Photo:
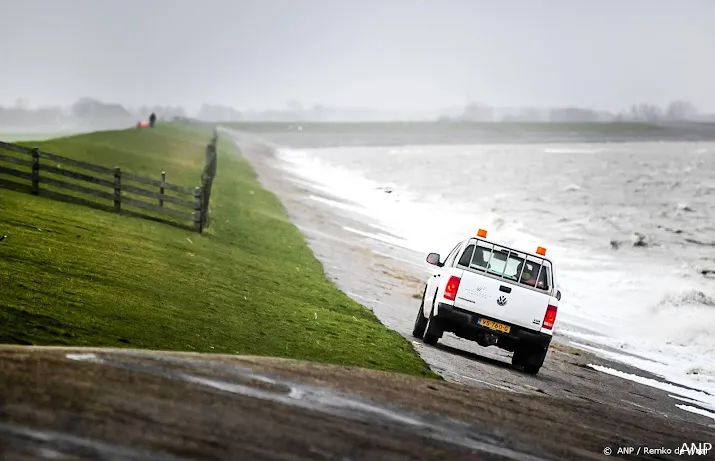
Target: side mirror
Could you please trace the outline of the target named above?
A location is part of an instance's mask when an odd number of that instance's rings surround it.
[[[557,290],[556,295],[556,299],[560,301],[562,296],[562,295],[560,290]]]
[[[434,265],[439,267],[443,266],[440,263],[440,255],[437,253],[431,253],[427,256],[426,260],[429,264]]]

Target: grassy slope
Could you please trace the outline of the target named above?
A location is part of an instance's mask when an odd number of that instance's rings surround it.
[[[374,315],[339,291],[324,276],[320,265],[274,195],[262,189],[247,161],[232,154],[233,146],[223,140],[219,150],[219,168],[212,199],[212,227],[202,235],[149,221],[0,189],[0,234],[9,234],[0,246],[0,342],[50,345],[110,346],[281,356],[433,376],[405,339],[381,325]],[[43,150],[151,176],[165,168],[173,183],[195,185],[203,162],[203,146],[210,136],[208,129],[163,125],[155,129],[104,132],[36,143]]]

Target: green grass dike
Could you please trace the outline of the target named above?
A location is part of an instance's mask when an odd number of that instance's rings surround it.
[[[404,337],[382,325],[374,314],[352,300],[325,278],[321,263],[313,255],[301,233],[289,221],[280,200],[260,186],[253,169],[224,138],[219,144],[218,173],[212,190],[211,226],[203,235],[154,221],[57,201],[0,188],[0,234],[9,236],[0,243],[0,343],[105,347],[124,347],[179,351],[277,356],[435,377]],[[68,157],[153,177],[166,169],[168,182],[190,186],[198,184],[210,128],[166,123],[155,128],[102,132],[23,144]]]

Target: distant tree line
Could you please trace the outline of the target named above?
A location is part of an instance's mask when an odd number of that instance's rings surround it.
[[[26,100],[18,99],[12,107],[0,107],[0,126],[18,128],[38,126],[64,128],[87,127],[129,127],[155,113],[159,121],[194,118],[199,120],[216,122],[259,121],[355,121],[404,120],[411,117],[372,110],[336,108],[318,104],[305,108],[299,102],[289,101],[283,109],[256,111],[252,110],[240,111],[228,105],[212,104],[203,104],[196,113],[191,115],[183,107],[166,105],[146,105],[128,108],[120,104],[108,103],[92,98],[81,98],[69,107],[45,107],[31,108]],[[444,121],[453,120],[490,122],[509,121],[534,122],[662,122],[715,121],[715,115],[701,115],[692,103],[682,100],[676,100],[662,108],[653,104],[635,104],[623,111],[614,113],[579,107],[539,108],[502,108],[476,103],[471,103],[452,112],[450,116],[432,116],[436,119]],[[429,115],[423,115],[417,119],[430,119]]]
[[[61,107],[57,106],[32,108],[23,100],[18,100],[13,107],[0,107],[0,125],[20,128],[37,126],[67,128],[80,126],[99,127],[105,126],[109,127],[130,125],[135,123],[135,118],[123,105],[106,103],[90,98],[82,98],[69,107]]]
[[[546,109],[528,108],[520,108],[508,110],[500,109],[476,103],[467,104],[461,114],[455,118],[459,120],[488,122],[492,121],[555,122],[678,122],[715,120],[714,115],[701,115],[692,103],[682,100],[674,100],[664,108],[651,104],[634,104],[626,110],[616,113],[579,107],[566,107]]]
[[[156,105],[144,105],[135,108],[133,107],[128,108],[128,110],[135,119],[146,119],[150,114],[155,113],[158,121],[168,121],[179,118],[188,118],[187,112],[183,107],[166,105],[168,106]]]
[[[380,120],[383,112],[370,110],[335,108],[317,104],[305,109],[300,103],[293,101],[289,102],[284,109],[266,110],[250,110],[240,111],[228,105],[212,104],[204,104],[192,115],[184,108],[179,106],[145,105],[137,107],[125,107],[119,104],[110,104],[91,98],[82,98],[69,107],[50,107],[30,108],[26,100],[19,100],[11,107],[0,107],[0,126],[27,127],[37,125],[63,127],[86,126],[132,126],[141,120],[146,120],[150,113],[155,113],[159,121],[183,119],[195,119],[216,122],[234,122],[250,120],[269,121],[339,121],[362,120]]]

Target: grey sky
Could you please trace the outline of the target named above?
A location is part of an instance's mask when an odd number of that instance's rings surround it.
[[[20,96],[35,104],[67,104],[84,95],[126,104],[174,104],[194,108],[203,102],[231,104],[238,109],[284,107],[288,100],[342,106],[413,110],[434,109],[463,104],[467,98],[495,105],[581,105],[614,110],[642,100],[663,104],[674,98],[687,98],[702,110],[715,111],[715,0],[200,0],[0,0],[0,104],[11,104]]]

